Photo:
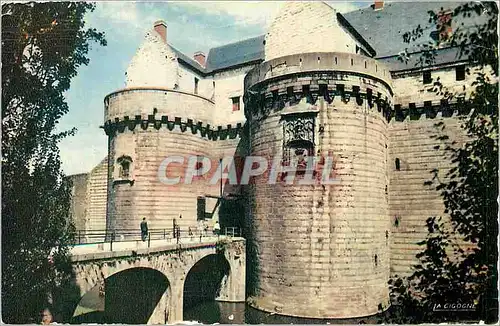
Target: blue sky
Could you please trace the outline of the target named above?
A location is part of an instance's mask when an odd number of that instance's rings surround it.
[[[90,62],[88,66],[80,67],[78,75],[72,80],[71,89],[65,94],[71,111],[61,119],[60,129],[65,130],[76,127],[77,135],[67,138],[60,144],[61,156],[64,172],[69,175],[88,172],[102,160],[107,153],[107,138],[100,127],[104,123],[103,99],[109,93],[125,86],[125,72],[130,61],[143,40],[145,34],[156,20],[163,19],[168,25],[168,42],[188,56],[192,56],[195,51],[204,51],[207,55],[209,48],[264,34],[283,2],[157,2],[123,2],[98,2],[95,11],[86,16],[86,25],[104,32],[108,43],[106,47],[93,46],[89,54]],[[331,2],[329,4],[340,12],[345,12],[370,5],[371,2]]]

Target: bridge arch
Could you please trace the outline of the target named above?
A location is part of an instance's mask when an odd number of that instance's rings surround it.
[[[152,319],[164,319],[168,316],[157,316],[160,314],[166,315],[166,298],[171,287],[170,282],[166,275],[157,269],[146,267],[130,267],[113,273],[98,283],[82,296],[73,314],[72,322],[84,323],[97,322],[135,324],[146,324]]]
[[[70,323],[105,323],[105,299],[101,290],[105,284],[97,284],[93,287],[82,296],[79,299],[75,307],[71,312]]]
[[[115,251],[91,252],[72,257],[76,285],[80,294],[74,301],[76,306],[91,295],[95,297],[98,292],[97,286],[104,284],[105,292],[104,301],[109,305],[106,288],[112,287],[126,279],[130,278],[139,277],[140,273],[151,273],[153,279],[157,279],[158,284],[168,284],[160,299],[158,292],[150,293],[149,297],[156,301],[156,306],[148,321],[131,320],[124,317],[118,320],[109,320],[113,322],[148,324],[157,323],[171,323],[183,320],[184,293],[185,285],[189,289],[192,285],[193,275],[212,269],[219,272],[210,279],[215,280],[217,300],[233,302],[245,302],[245,244],[244,239],[233,239],[225,244],[224,248],[218,248],[217,242],[194,243],[185,245],[151,247],[135,251]],[[125,308],[115,307],[116,314]],[[152,287],[144,282],[143,288]],[[70,316],[74,315],[77,311],[73,309]],[[110,297],[115,297],[117,301],[121,301],[116,295]],[[191,300],[192,296],[188,295],[186,300]],[[126,273],[139,273],[134,276]]]
[[[227,259],[223,254],[218,253],[214,254],[210,254],[198,260],[188,271],[184,280],[183,295],[183,308],[186,309],[197,303],[209,300],[215,300],[219,298],[221,292],[230,275],[231,271],[230,264]]]

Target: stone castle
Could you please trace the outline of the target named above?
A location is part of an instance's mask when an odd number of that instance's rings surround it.
[[[107,95],[104,100],[104,131],[108,137],[108,156],[88,174],[72,176],[74,183],[73,215],[77,229],[86,230],[138,229],[142,217],[147,217],[151,229],[172,228],[173,221],[183,229],[197,229],[200,219],[219,219],[222,226],[242,226],[247,243],[251,280],[247,282],[251,305],[262,310],[291,316],[317,318],[351,318],[376,314],[389,306],[388,280],[392,275],[409,273],[420,249],[416,243],[426,237],[425,220],[430,216],[444,216],[442,199],[432,186],[423,184],[432,178],[431,170],[438,167],[443,175],[449,167],[443,151],[435,148],[441,141],[431,137],[438,122],[444,123],[453,140],[460,141],[465,137],[460,130],[461,99],[465,99],[471,87],[466,58],[459,58],[457,48],[440,47],[435,61],[430,66],[419,63],[422,42],[436,41],[445,36],[441,27],[428,24],[419,42],[405,44],[402,34],[427,23],[429,9],[440,13],[446,31],[452,32],[459,23],[451,19],[451,11],[458,3],[385,3],[377,1],[371,6],[342,15],[323,2],[290,2],[285,4],[264,35],[211,49],[206,57],[201,51],[190,58],[169,44],[166,22],[158,21],[147,35],[126,71],[126,87]],[[159,165],[168,156],[199,157],[202,164],[230,156],[241,158],[248,156],[282,157],[289,162],[295,155],[334,156],[336,185],[268,184],[266,174],[256,177],[250,185],[211,184],[205,175],[196,176],[191,184],[167,185],[159,181]],[[449,103],[427,89],[438,79],[451,90],[463,96]],[[169,165],[168,174],[183,176],[188,163]],[[404,51],[412,54],[406,62],[399,59]]]

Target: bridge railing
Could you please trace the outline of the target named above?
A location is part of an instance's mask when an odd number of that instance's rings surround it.
[[[137,241],[148,241],[148,247],[152,240],[167,240],[171,242],[173,241],[179,243],[183,240],[189,240],[193,241],[197,239],[201,242],[203,238],[211,238],[220,236],[233,237],[241,237],[241,230],[236,227],[226,227],[218,232],[216,232],[211,228],[208,227],[202,230],[187,228],[175,227],[177,228],[149,229],[148,232],[144,237],[140,230],[123,229],[107,230],[76,230],[74,237],[74,245],[83,244],[110,243],[116,242]]]
[[[223,235],[231,237],[240,237],[241,235],[241,229],[237,227],[225,227],[224,230]]]

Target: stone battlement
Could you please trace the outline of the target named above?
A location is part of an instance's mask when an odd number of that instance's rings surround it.
[[[133,117],[126,116],[122,119],[118,118],[106,121],[103,127],[105,132],[108,136],[124,132],[128,129],[128,130],[132,131],[136,128],[142,128],[142,130],[147,130],[151,126],[158,130],[165,127],[172,132],[177,126],[180,131],[184,133],[189,129],[193,135],[199,134],[201,137],[205,137],[211,140],[218,140],[233,139],[237,137],[242,137],[244,127],[241,123],[233,124],[229,124],[225,126],[212,126],[209,124],[204,122],[182,117],[177,117],[161,116],[161,119],[155,119],[155,115],[137,115]]]
[[[214,102],[208,98],[192,93],[166,88],[140,87],[133,87],[120,90],[107,95],[104,101],[105,105],[105,121],[113,121],[117,118],[141,116],[157,115],[164,115],[182,117],[196,117],[197,121],[201,121],[213,125],[213,120]]]
[[[389,88],[392,95],[392,82],[390,73],[387,67],[382,63],[368,57],[350,53],[324,52],[313,52],[290,55],[270,60],[262,63],[258,66],[250,71],[245,78],[244,87],[245,91],[256,84],[286,75],[295,74],[325,71],[331,71],[355,73],[361,77],[365,76],[379,80]]]

